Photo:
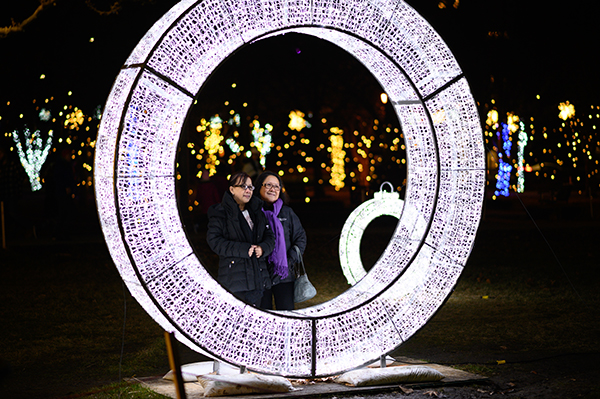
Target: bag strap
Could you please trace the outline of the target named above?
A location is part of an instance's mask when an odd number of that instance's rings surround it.
[[[297,253],[298,255],[299,260],[300,258],[300,263],[302,267],[302,274],[306,274],[305,268],[303,260],[303,257],[301,252],[298,246],[297,245],[293,245],[295,246],[293,247]]]

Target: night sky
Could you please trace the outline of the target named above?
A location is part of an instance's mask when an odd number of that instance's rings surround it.
[[[453,1],[446,1],[448,8],[440,9],[437,0],[409,1],[434,27],[451,48],[468,77],[477,101],[486,102],[492,96],[514,103],[513,108],[539,94],[552,104],[562,101],[593,103],[600,88],[597,54],[598,38],[595,2],[572,1],[558,6],[556,2],[532,1],[460,1],[457,9],[452,7]],[[15,33],[0,40],[2,59],[0,65],[2,101],[14,101],[71,91],[81,101],[92,106],[104,103],[120,67],[136,44],[151,26],[176,1],[144,0],[122,2],[123,7],[117,15],[101,16],[87,8],[83,0],[57,0],[56,5],[43,13],[21,33]],[[297,60],[289,56],[303,43],[302,57],[314,57],[315,63],[331,52],[330,44],[316,40],[301,42],[290,40],[266,50],[261,61],[265,69],[278,70],[277,79],[296,78],[289,74]],[[19,22],[36,7],[36,0],[3,3],[0,7],[0,23],[5,26],[13,19]],[[105,8],[110,1],[93,2],[99,8]],[[323,63],[323,75],[329,77],[325,68],[336,69]],[[319,84],[321,78],[313,76],[313,84]],[[243,68],[245,61],[240,59],[235,62]],[[47,77],[43,81],[38,78],[43,74]],[[292,63],[288,69],[283,61]],[[285,94],[273,93],[276,98]]]

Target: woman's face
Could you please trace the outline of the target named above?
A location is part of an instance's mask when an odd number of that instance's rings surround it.
[[[263,182],[260,188],[260,196],[264,201],[272,204],[279,199],[281,187],[280,186],[279,181],[276,176],[269,175]]]
[[[247,178],[245,182],[240,184],[229,187],[231,193],[235,201],[240,207],[242,209],[250,200],[252,196],[252,192],[254,188],[252,185],[252,182],[250,178]]]

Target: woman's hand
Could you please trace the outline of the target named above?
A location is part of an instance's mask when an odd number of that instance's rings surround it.
[[[259,258],[263,255],[263,250],[260,246],[256,245],[252,245],[249,250],[249,257],[251,257],[253,253],[256,254],[256,257]]]

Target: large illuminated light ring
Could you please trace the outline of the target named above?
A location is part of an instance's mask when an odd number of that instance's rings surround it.
[[[362,237],[365,230],[371,222],[377,218],[385,215],[400,218],[404,203],[399,197],[399,193],[393,191],[389,192],[383,191],[383,185],[387,183],[391,187],[391,183],[387,182],[381,185],[380,191],[374,193],[374,198],[364,202],[353,211],[348,217],[342,228],[339,240],[339,255],[341,267],[345,277],[350,285],[354,285],[367,274],[362,263],[360,252]]]
[[[485,177],[485,167],[481,128],[476,107],[465,78],[452,54],[433,28],[406,3],[396,0],[202,0],[184,0],[176,5],[148,31],[121,68],[107,101],[97,139],[95,166],[95,188],[100,221],[111,256],[133,296],[158,323],[191,348],[227,362],[259,372],[294,377],[330,376],[372,361],[400,346],[429,320],[451,292],[470,254],[481,214]],[[220,286],[201,265],[185,234],[178,211],[175,190],[175,162],[179,137],[190,107],[207,77],[239,47],[288,31],[316,36],[339,46],[361,61],[379,81],[391,100],[401,124],[407,150],[408,172],[404,209],[390,243],[377,263],[361,281],[339,296],[323,304],[292,312],[268,312],[246,305]]]

